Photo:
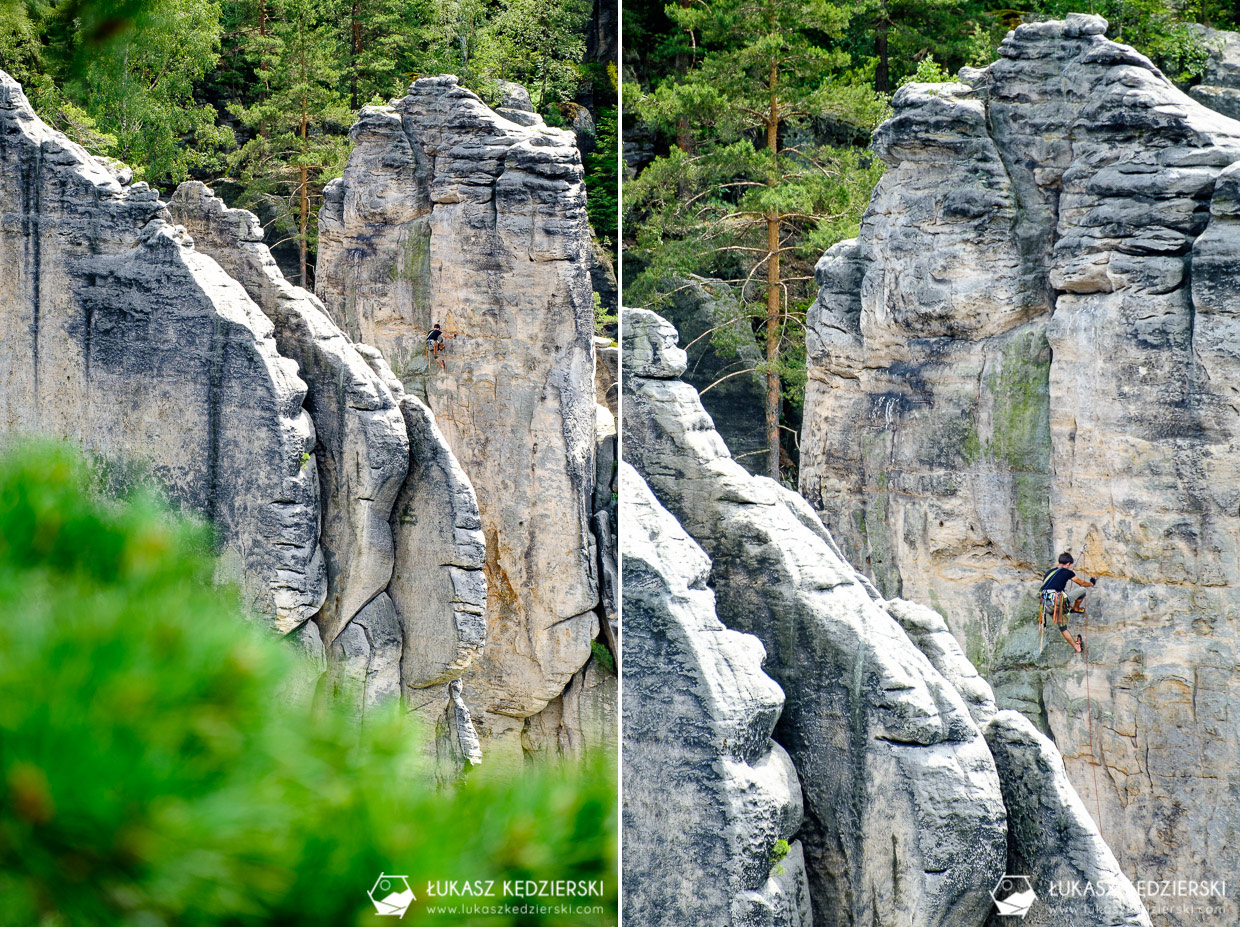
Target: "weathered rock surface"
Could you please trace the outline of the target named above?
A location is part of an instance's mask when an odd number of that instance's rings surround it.
[[[146,184],[125,184],[126,174],[112,171],[42,122],[34,113],[19,85],[0,71],[0,268],[5,284],[0,290],[0,422],[5,433],[44,433],[72,439],[89,451],[122,465],[143,470],[183,508],[211,519],[223,544],[225,571],[242,583],[250,607],[284,633],[295,629],[317,612],[327,592],[319,541],[319,481],[309,455],[315,444],[314,428],[302,405],[306,390],[294,362],[279,355],[271,323],[242,287],[168,221],[167,207]]]
[[[625,454],[649,472],[652,487],[715,554],[708,581],[718,594],[718,615],[734,628],[753,630],[767,643],[772,674],[784,687],[788,699],[774,737],[789,750],[804,789],[805,823],[800,832],[818,923],[967,926],[990,922],[991,894],[1003,873],[1028,872],[1044,879],[1091,879],[1093,891],[1063,905],[1045,884],[1037,915],[1045,925],[1136,925],[1148,923],[1135,892],[1083,811],[1053,744],[997,709],[990,688],[965,656],[938,613],[913,602],[883,599],[868,579],[847,565],[827,530],[802,498],[765,478],[750,476],[731,460],[691,388],[673,379],[686,362],[672,326],[651,313],[625,310]],[[624,488],[626,524],[632,524],[634,492]],[[626,547],[626,634],[632,624]],[[626,681],[632,669],[626,642]]]
[[[559,697],[553,700],[538,714],[529,718],[521,736],[526,755],[549,758],[571,758],[600,753],[616,755],[618,748],[619,687],[615,669],[605,667],[594,657],[576,674]]]
[[[875,133],[875,148],[888,164],[856,240],[835,245],[818,264],[819,298],[811,311],[801,487],[854,565],[871,575],[883,594],[927,602],[943,614],[970,658],[994,686],[999,708],[1018,708],[1060,745],[1072,782],[1095,810],[1124,871],[1142,878],[1203,879],[1240,871],[1240,820],[1233,797],[1240,785],[1240,740],[1228,719],[1240,713],[1236,644],[1240,606],[1240,417],[1236,258],[1240,255],[1235,161],[1240,158],[1240,126],[1185,97],[1136,51],[1104,39],[1102,19],[1072,14],[1066,21],[1023,25],[1007,36],[997,62],[955,84],[905,85],[893,99],[894,116]],[[1064,547],[1075,550],[1081,569],[1104,578],[1089,600],[1091,699],[1086,700],[1086,668],[1051,630],[1041,652],[1035,620],[1037,580]],[[1213,913],[1161,913],[1156,900],[1150,913],[1161,924],[1216,924]],[[1094,795],[1094,757],[1104,771]]]
[[[499,80],[494,82],[499,96],[495,112],[507,120],[525,126],[540,125],[543,120],[534,109],[528,92],[524,86],[514,82]]]
[[[1067,778],[1060,752],[1022,715],[1011,710],[999,712],[984,730],[996,763],[1009,816],[1009,873],[1022,873],[1031,879],[1040,900],[1020,923],[1037,927],[1148,927],[1151,921],[1133,885],[1125,878],[1088,812]],[[988,923],[993,927],[1012,921],[996,912]]]
[[[484,543],[476,499],[470,481],[448,449],[429,410],[416,397],[405,395],[399,400],[411,446],[411,473],[399,495],[392,517],[398,543],[395,570],[389,587],[405,630],[402,678],[405,687],[418,688],[457,679],[482,649],[485,641],[485,612]],[[451,519],[443,518],[446,500]]]
[[[329,645],[360,609],[386,588],[392,576],[394,553],[390,518],[395,500],[409,470],[409,441],[394,397],[343,333],[327,317],[320,302],[310,293],[287,282],[265,244],[257,216],[245,210],[230,209],[203,184],[188,181],[177,188],[168,205],[173,219],[191,233],[196,249],[210,256],[239,282],[275,327],[275,338],[281,354],[296,361],[309,388],[305,404],[315,425],[317,462],[323,499],[322,547],[326,563],[329,593],[315,619]]]
[[[960,694],[974,721],[984,731],[997,712],[993,691],[967,658],[940,615],[926,606],[900,599],[894,599],[884,602],[886,610],[899,624],[909,638],[929,660],[931,664]]]
[[[806,820],[801,834],[818,924],[954,925],[982,923],[991,904],[987,889],[1002,875],[1007,853],[1005,815],[993,760],[961,697],[936,670],[832,548],[806,506],[772,480],[751,475],[731,459],[692,387],[676,379],[687,362],[671,325],[651,312],[624,310],[624,457],[642,473],[658,497],[713,560],[710,577],[720,618],[727,626],[757,635],[767,648],[769,673],[783,687],[787,701],[775,736],[793,758],[804,790]],[[632,608],[626,547],[625,608]],[[625,651],[626,683],[633,657]]]
[[[711,562],[657,500],[634,470],[625,463],[620,472],[627,527],[622,539],[625,596],[624,779],[624,914],[626,921],[652,927],[689,925],[810,925],[812,921],[800,843],[779,865],[772,865],[771,852],[777,839],[791,839],[802,821],[801,791],[787,753],[770,739],[784,697],[776,684],[762,672],[763,648],[755,637],[726,629],[715,616],[715,596],[705,582]]]
[[[354,146],[342,178],[328,187],[321,215],[317,291],[332,316],[353,338],[377,346],[409,392],[424,400],[477,492],[486,549],[487,646],[463,679],[463,694],[484,739],[516,763],[524,721],[558,697],[589,656],[597,624],[598,578],[591,526],[595,438],[593,311],[588,272],[590,245],[580,162],[571,134],[540,125],[520,126],[497,115],[451,77],[421,78],[394,107],[365,107],[352,134]],[[445,357],[446,372],[427,364],[423,339],[434,321],[454,336]]]
[[[422,736],[433,743],[441,766],[482,763],[482,753],[470,711],[463,702],[461,676],[486,645],[485,545],[476,496],[470,481],[449,448],[431,412],[417,397],[406,394],[379,351],[370,346],[356,345],[358,352],[399,405],[410,452],[409,472],[390,512],[395,555],[391,580],[386,590],[402,632],[398,679],[404,705],[422,726]]]

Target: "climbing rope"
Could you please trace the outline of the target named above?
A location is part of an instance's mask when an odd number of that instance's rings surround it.
[[[1082,647],[1085,664],[1085,682],[1087,702],[1087,725],[1093,777],[1096,815],[1096,822],[1100,837],[1102,833],[1102,819],[1100,807],[1100,790],[1098,776],[1098,769],[1099,763],[1096,752],[1092,722],[1093,708],[1090,681],[1090,650],[1085,642],[1089,640],[1087,604],[1082,600]],[[1084,571],[1085,556],[1088,549],[1087,544],[1081,554],[1082,570]]]

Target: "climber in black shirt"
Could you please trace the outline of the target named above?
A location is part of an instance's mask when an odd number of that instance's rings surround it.
[[[446,367],[439,355],[446,347],[446,338],[456,337],[455,335],[443,332],[439,324],[435,322],[427,337],[426,342],[428,359],[432,358],[437,361],[442,369],[446,371]]]
[[[1078,654],[1082,652],[1083,642],[1080,634],[1073,638],[1068,631],[1068,613],[1082,613],[1084,609],[1083,602],[1086,593],[1081,593],[1074,599],[1070,600],[1065,588],[1070,581],[1087,588],[1097,585],[1096,577],[1087,582],[1078,577],[1071,568],[1074,560],[1070,553],[1064,552],[1058,558],[1058,566],[1048,571],[1044,576],[1040,592],[1042,603],[1043,614],[1049,611],[1055,618],[1056,625],[1064,638]]]

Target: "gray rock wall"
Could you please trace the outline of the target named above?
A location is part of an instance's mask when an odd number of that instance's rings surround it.
[[[885,600],[863,575],[849,567],[821,522],[802,498],[765,478],[751,476],[730,458],[692,389],[676,379],[687,363],[671,325],[652,313],[625,309],[625,454],[648,478],[655,495],[682,521],[666,532],[686,530],[714,555],[707,582],[717,596],[718,617],[731,627],[756,633],[766,645],[771,675],[783,686],[787,700],[773,736],[791,755],[804,791],[805,821],[800,832],[817,923],[945,926],[999,924],[991,896],[1004,873],[1025,873],[1037,883],[1036,923],[1078,927],[1143,927],[1150,922],[1131,883],[1119,868],[1068,780],[1056,747],[1011,712],[998,712],[993,694],[935,611],[911,601]],[[625,551],[626,628],[632,628],[633,600],[678,598],[630,579]],[[625,756],[639,752],[644,732],[629,728],[629,714],[641,708],[625,702]],[[1087,880],[1093,888],[1068,902],[1055,896],[1055,882]],[[639,521],[641,492],[624,489],[625,525]],[[679,714],[673,703],[662,710],[663,728],[673,727]],[[708,843],[686,843],[685,854],[712,852]],[[632,851],[638,820],[626,830],[626,854]],[[626,636],[626,682],[634,670]]]
[[[245,210],[229,209],[202,184],[189,181],[178,188],[169,204],[172,216],[194,236],[195,247],[213,256],[241,284],[275,325],[279,350],[296,361],[310,388],[305,402],[318,431],[315,452],[323,489],[321,539],[327,566],[328,596],[314,619],[326,648],[329,667],[324,689],[363,722],[369,709],[400,697],[436,753],[473,764],[482,761],[469,732],[458,737],[449,722],[454,711],[448,685],[459,678],[482,649],[485,637],[484,551],[475,493],[423,402],[406,394],[377,350],[353,342],[328,318],[316,296],[285,281],[265,244],[257,218]]]
[[[223,547],[225,573],[242,583],[249,606],[283,634],[297,628],[318,611],[328,591],[319,536],[319,480],[311,458],[316,432],[302,405],[307,391],[294,362],[279,355],[271,322],[235,280],[168,221],[167,207],[146,184],[130,184],[38,119],[16,81],[0,71],[0,269],[0,426],[4,433],[40,433],[71,438],[87,450],[120,465],[145,471],[180,507],[213,521]]]
[[[626,525],[622,541],[625,600],[624,773],[624,918],[645,927],[679,927],[684,924],[809,926],[812,921],[801,845],[794,840],[788,857],[774,865],[771,856],[777,839],[792,839],[802,820],[801,791],[788,754],[770,738],[784,698],[778,686],[762,672],[763,648],[755,637],[726,629],[715,615],[715,596],[706,583],[711,561],[655,498],[637,473],[625,463],[620,470]]]
[[[990,68],[962,73],[963,84],[907,85],[893,98],[894,115],[875,135],[875,148],[891,167],[877,187],[857,240],[834,246],[818,264],[819,297],[811,311],[801,487],[854,565],[871,575],[884,595],[923,601],[942,613],[970,659],[994,686],[999,708],[1018,708],[1054,739],[1125,871],[1134,877],[1203,879],[1239,869],[1240,823],[1230,799],[1240,785],[1240,743],[1226,721],[1240,706],[1235,645],[1240,598],[1240,538],[1235,256],[1236,186],[1231,165],[1240,158],[1240,125],[1188,99],[1134,50],[1104,39],[1102,19],[1074,14],[1065,21],[1023,25],[1008,36]],[[1088,599],[1092,699],[1086,699],[1086,667],[1052,630],[1040,650],[1034,595],[1042,572],[1065,547],[1076,552],[1080,568],[1103,579]],[[1212,923],[1213,914],[1161,916],[1153,904],[1155,923]]]
[[[519,125],[494,113],[450,76],[419,79],[394,106],[364,108],[352,133],[354,147],[342,178],[328,187],[321,215],[317,290],[332,317],[355,339],[376,345],[409,392],[424,400],[477,492],[486,552],[488,645],[464,677],[463,696],[493,754],[519,764],[525,722],[558,696],[587,661],[598,626],[599,580],[591,518],[595,471],[593,312],[588,270],[590,247],[580,160],[571,135],[541,124]],[[444,357],[446,371],[427,363],[423,339],[434,321],[454,336]]]
[[[477,738],[460,697],[460,677],[482,648],[485,626],[484,546],[475,494],[426,407],[402,389],[374,349],[351,343],[312,294],[287,282],[276,267],[253,214],[227,207],[200,183],[182,184],[167,206],[145,185],[129,185],[129,171],[107,167],[37,120],[17,85],[0,73],[0,267],[15,284],[0,293],[0,393],[4,434],[45,433],[67,438],[163,489],[182,508],[212,520],[220,535],[223,577],[241,581],[254,614],[264,616],[307,657],[306,671],[290,683],[287,695],[338,700],[362,723],[373,707],[404,697],[406,709],[425,724],[429,750],[458,763],[479,761]]]
[[[1062,758],[1053,745],[1022,714],[1003,710],[986,726],[985,733],[1000,774],[1005,804],[1009,810],[1009,873],[1020,873],[1030,878],[1041,903],[1035,903],[1021,923],[1033,927],[1148,927],[1150,919],[1133,885],[1126,879],[1080,798],[1067,779]],[[1013,919],[995,912],[987,927],[997,927]]]

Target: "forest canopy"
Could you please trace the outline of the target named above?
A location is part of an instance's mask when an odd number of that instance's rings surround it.
[[[128,163],[136,178],[167,192],[190,177],[214,185],[230,204],[255,210],[268,228],[268,240],[295,281],[311,287],[317,211],[323,186],[341,171],[347,154],[349,129],[359,107],[400,96],[418,76],[451,73],[490,103],[498,99],[498,80],[525,84],[534,106],[549,124],[568,127],[586,106],[597,124],[593,159],[587,156],[587,185],[601,203],[589,207],[594,228],[609,247],[615,244],[617,70],[586,47],[594,8],[590,0],[4,0],[0,5],[0,67],[21,83],[41,117],[95,154]]]

